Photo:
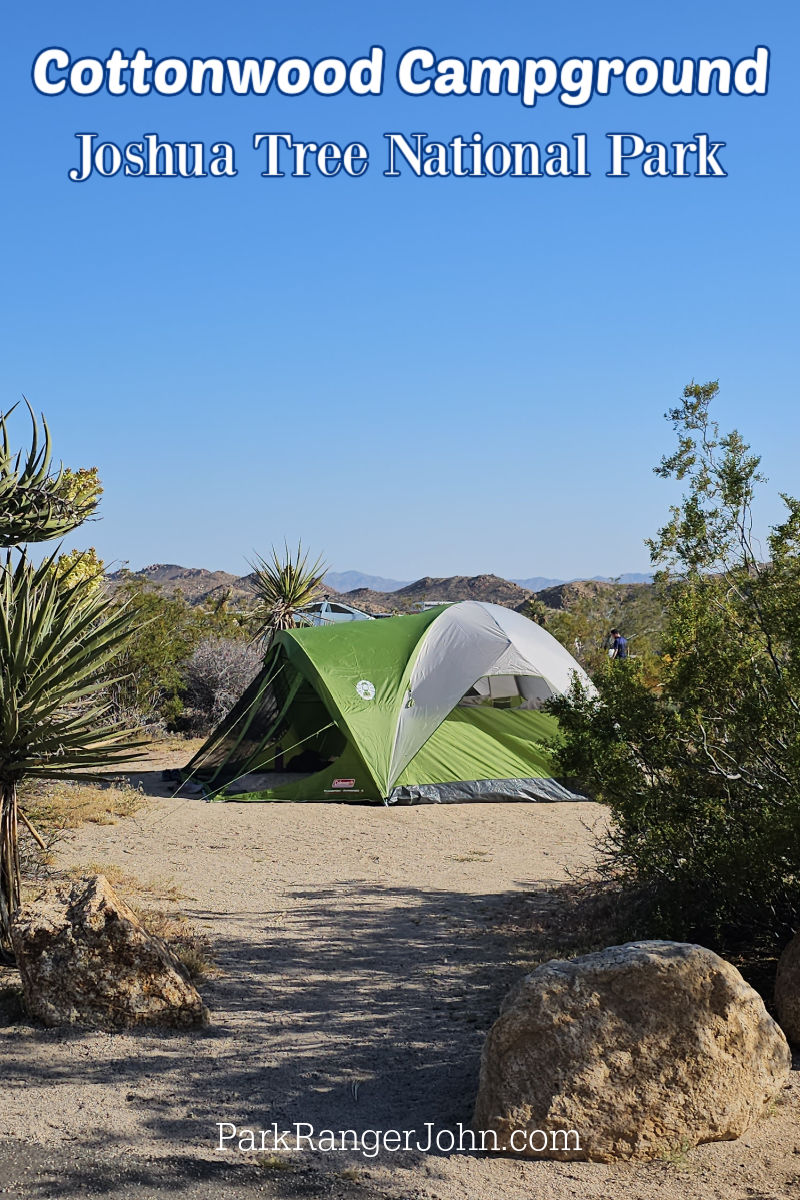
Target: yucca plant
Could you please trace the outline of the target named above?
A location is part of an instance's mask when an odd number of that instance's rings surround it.
[[[281,559],[273,546],[269,559],[257,556],[255,563],[250,564],[253,570],[252,584],[257,598],[255,611],[256,637],[267,648],[277,631],[288,629],[303,622],[302,609],[318,597],[327,569],[320,556],[309,565],[309,552],[304,552],[299,542],[294,556],[284,545],[284,554]]]
[[[46,421],[42,418],[44,440],[42,444],[35,414],[26,400],[32,423],[31,445],[26,455],[11,452],[6,422],[17,406],[0,415],[0,547],[8,547],[27,542],[41,542],[59,538],[75,529],[94,513],[102,490],[95,469],[84,469],[74,472],[64,468],[53,469],[50,434]]]
[[[84,780],[87,770],[127,761],[138,744],[128,730],[109,719],[109,706],[100,695],[109,682],[103,670],[130,634],[133,618],[126,610],[120,611],[92,579],[72,569],[56,570],[56,552],[35,568],[23,553],[0,562],[0,956],[11,959],[9,930],[11,918],[20,901],[18,821],[30,824],[19,808],[18,787],[28,777],[71,779],[77,771]]]

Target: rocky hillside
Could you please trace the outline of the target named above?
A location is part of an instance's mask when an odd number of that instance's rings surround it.
[[[386,593],[365,589],[357,589],[346,594],[347,602],[370,611],[399,612],[408,611],[423,602],[450,602],[468,600],[482,600],[515,608],[525,601],[531,593],[512,582],[492,574],[486,574],[473,577],[460,576],[446,577],[424,577],[399,589]]]
[[[652,585],[644,582],[629,583],[592,580],[584,580],[560,584],[536,592],[537,597],[548,609],[561,610],[573,608],[577,602],[587,600],[599,602],[612,597],[618,602],[624,603],[633,601],[652,590]]]
[[[223,571],[212,571],[202,568],[187,568],[174,564],[154,564],[135,572],[117,571],[107,577],[113,587],[129,577],[143,581],[168,593],[181,592],[190,604],[200,604],[206,600],[219,598],[228,593],[234,602],[244,602],[252,598],[252,591],[248,584],[249,576],[238,577]]]

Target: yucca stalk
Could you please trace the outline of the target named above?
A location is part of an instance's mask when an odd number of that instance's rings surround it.
[[[52,467],[51,440],[46,420],[42,418],[44,441],[42,445],[35,414],[26,400],[32,423],[31,445],[25,457],[20,452],[15,455],[10,448],[6,421],[16,406],[6,413],[0,413],[0,547],[9,547],[25,542],[41,542],[61,537],[75,529],[95,511],[101,490],[94,470],[72,472],[60,467],[55,472]]]
[[[134,618],[93,585],[93,581],[70,570],[61,573],[54,568],[57,552],[35,568],[23,553],[0,563],[0,956],[11,958],[9,923],[20,901],[18,834],[18,786],[28,777],[59,779],[86,778],[86,771],[127,761],[138,744],[127,729],[109,718],[110,705],[98,696],[109,683],[103,670],[131,634]]]
[[[278,631],[288,629],[302,622],[302,610],[318,596],[327,568],[320,557],[309,565],[309,552],[304,552],[299,542],[293,557],[286,545],[281,559],[273,546],[269,559],[257,556],[256,562],[250,564],[254,573],[251,582],[257,597],[255,613],[256,625],[256,638],[267,648]]]

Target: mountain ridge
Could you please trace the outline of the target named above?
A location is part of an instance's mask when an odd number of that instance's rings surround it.
[[[618,580],[599,578],[554,582],[540,576],[518,582],[488,573],[472,576],[424,577],[403,585],[399,581],[353,572],[326,575],[323,593],[369,612],[379,613],[411,611],[423,604],[438,601],[449,603],[470,599],[496,603],[519,610],[534,595],[549,608],[558,609],[568,606],[573,597],[585,591],[598,592],[616,584],[635,589],[651,582],[650,576],[622,575]],[[120,586],[128,577],[171,592],[180,592],[191,605],[226,599],[233,604],[246,606],[253,599],[252,574],[236,576],[228,572],[155,563],[136,571],[118,570],[107,577],[112,587]],[[341,591],[331,583],[334,578],[349,580],[354,576],[399,586],[386,589],[359,587]],[[523,586],[532,582],[547,585],[542,587]]]
[[[355,570],[348,570],[343,572],[329,571],[325,577],[325,582],[339,592],[348,592],[364,589],[376,592],[387,593],[396,592],[412,585],[418,581],[404,581],[373,575]],[[571,577],[567,579],[560,577],[536,577],[522,578],[510,577],[508,581],[516,584],[527,591],[537,591],[567,583],[589,580],[596,582],[643,583],[652,583],[652,574],[629,572],[617,576]],[[450,578],[465,578],[462,576],[454,576]]]
[[[338,592],[347,592],[364,588],[380,592],[392,592],[409,585],[410,581],[401,581],[380,576],[376,576],[354,570],[348,570],[343,572],[330,571],[326,573],[324,582]]]

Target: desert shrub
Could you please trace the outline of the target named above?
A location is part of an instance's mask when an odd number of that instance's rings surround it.
[[[262,666],[262,656],[252,643],[226,637],[206,637],[198,644],[183,669],[183,698],[185,707],[180,726],[195,735],[201,735],[211,730],[231,709]]]
[[[212,607],[190,604],[179,591],[171,595],[130,574],[115,590],[115,601],[135,613],[136,632],[110,667],[110,694],[117,713],[129,721],[147,727],[173,729],[180,725],[185,706],[186,670],[194,652],[204,639],[213,638],[245,641],[250,633],[239,614],[228,612],[223,604]]]
[[[668,414],[680,436],[676,453],[663,459],[657,473],[684,481],[688,492],[650,546],[654,563],[662,568],[660,584],[665,613],[659,687],[650,686],[640,663],[605,663],[595,677],[599,696],[590,698],[579,690],[553,704],[564,734],[559,766],[612,809],[612,827],[606,846],[605,868],[639,901],[640,931],[700,940],[720,948],[777,946],[800,922],[800,502],[784,496],[787,518],[768,533],[768,562],[757,552],[751,531],[759,462],[736,432],[722,436],[708,414],[717,384],[687,386],[679,406]]]

